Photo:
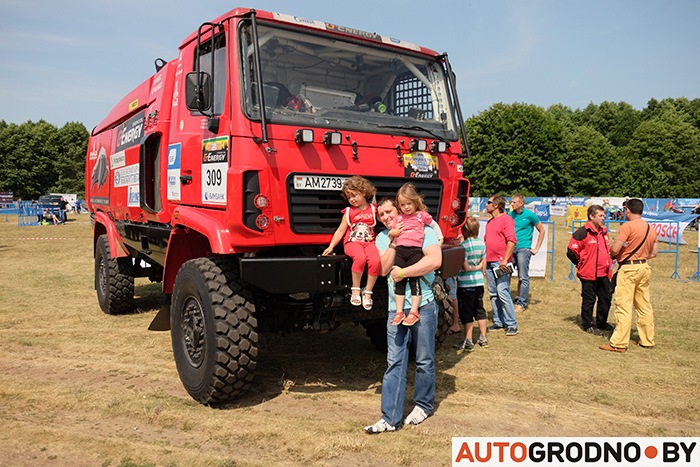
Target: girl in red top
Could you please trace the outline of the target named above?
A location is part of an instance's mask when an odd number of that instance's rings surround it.
[[[362,305],[364,309],[371,310],[373,303],[372,297],[374,285],[381,271],[381,265],[378,251],[374,239],[374,227],[376,223],[376,205],[371,202],[376,193],[376,188],[365,178],[358,176],[352,176],[343,184],[342,195],[350,205],[343,210],[344,215],[328,247],[323,253],[324,256],[332,254],[335,247],[342,239],[345,254],[352,259],[352,273],[351,304],[355,306]],[[367,281],[364,291],[360,287],[361,279],[366,267],[367,269]]]

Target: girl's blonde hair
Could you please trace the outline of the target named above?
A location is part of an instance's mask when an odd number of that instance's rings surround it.
[[[478,237],[480,226],[479,221],[477,217],[471,216],[467,218],[465,223],[462,228],[462,233],[465,238],[474,238]]]
[[[368,202],[372,200],[376,193],[376,189],[369,180],[363,177],[359,176],[353,176],[347,179],[343,185],[341,193],[344,199],[347,200],[347,190],[351,190],[356,191],[363,194]]]
[[[419,194],[415,186],[411,183],[407,183],[401,186],[397,192],[396,201],[397,206],[400,205],[399,200],[399,196],[403,197],[407,199],[415,205],[417,211],[423,211],[427,213],[428,209],[423,200],[423,196]]]

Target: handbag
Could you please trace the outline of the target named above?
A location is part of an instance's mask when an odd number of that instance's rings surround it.
[[[614,293],[616,287],[617,281],[617,277],[619,270],[622,265],[626,264],[629,260],[641,247],[645,242],[648,235],[650,228],[647,224],[647,230],[642,240],[638,246],[622,261],[618,263],[618,269],[611,278],[611,293]]]

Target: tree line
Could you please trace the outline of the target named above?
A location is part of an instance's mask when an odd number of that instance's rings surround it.
[[[700,198],[700,99],[669,98],[659,101],[653,98],[641,112],[626,103],[604,102],[598,105],[591,103],[584,109],[573,110],[563,105],[555,105],[547,109],[526,103],[495,104],[483,112],[466,120],[471,157],[464,162],[464,176],[470,179],[472,196],[489,196],[495,193],[510,195],[518,191],[527,196],[630,196],[650,198],[685,197]],[[0,191],[13,191],[16,198],[33,199],[50,192],[84,194],[84,167],[89,133],[82,123],[72,122],[58,128],[44,121],[9,124],[0,119]]]
[[[66,123],[61,129],[42,120],[35,122],[26,122],[22,124],[9,124],[0,119],[0,192],[13,192],[15,199],[31,200],[48,193],[77,193],[81,198],[84,194],[84,167],[89,133],[83,124],[78,122]]]
[[[471,157],[465,161],[464,176],[471,180],[471,193],[475,196],[489,196],[495,193],[507,195],[520,192],[528,196],[626,196],[652,198],[700,197],[700,99],[670,98],[659,101],[653,98],[641,112],[626,103],[603,102],[599,105],[590,104],[584,109],[573,110],[562,105],[555,105],[547,109],[532,105],[517,103],[508,105],[500,103],[466,121]]]

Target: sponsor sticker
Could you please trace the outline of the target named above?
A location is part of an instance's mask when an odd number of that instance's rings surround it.
[[[177,201],[181,199],[180,183],[181,165],[181,143],[173,144],[168,147],[167,192],[167,199]]]
[[[139,185],[128,185],[128,198],[127,205],[130,207],[140,207],[140,190]]]
[[[202,141],[202,162],[201,166],[202,182],[202,202],[208,204],[226,204],[226,195],[229,149],[229,141],[227,136],[213,138]]]
[[[133,117],[129,120],[118,127],[116,133],[115,151],[120,151],[129,147],[139,144],[141,138],[144,132],[145,112],[141,112]]]
[[[426,152],[417,151],[412,153],[404,154],[403,158],[404,170],[404,174],[406,177],[417,178],[437,178],[439,174],[438,171],[438,160],[437,156]]]
[[[110,164],[113,169],[123,167],[127,164],[125,164],[126,159],[125,156],[125,151],[119,151],[111,156],[110,159]]]
[[[128,166],[114,170],[114,187],[117,188],[132,185],[139,185],[139,164],[133,164]]]

